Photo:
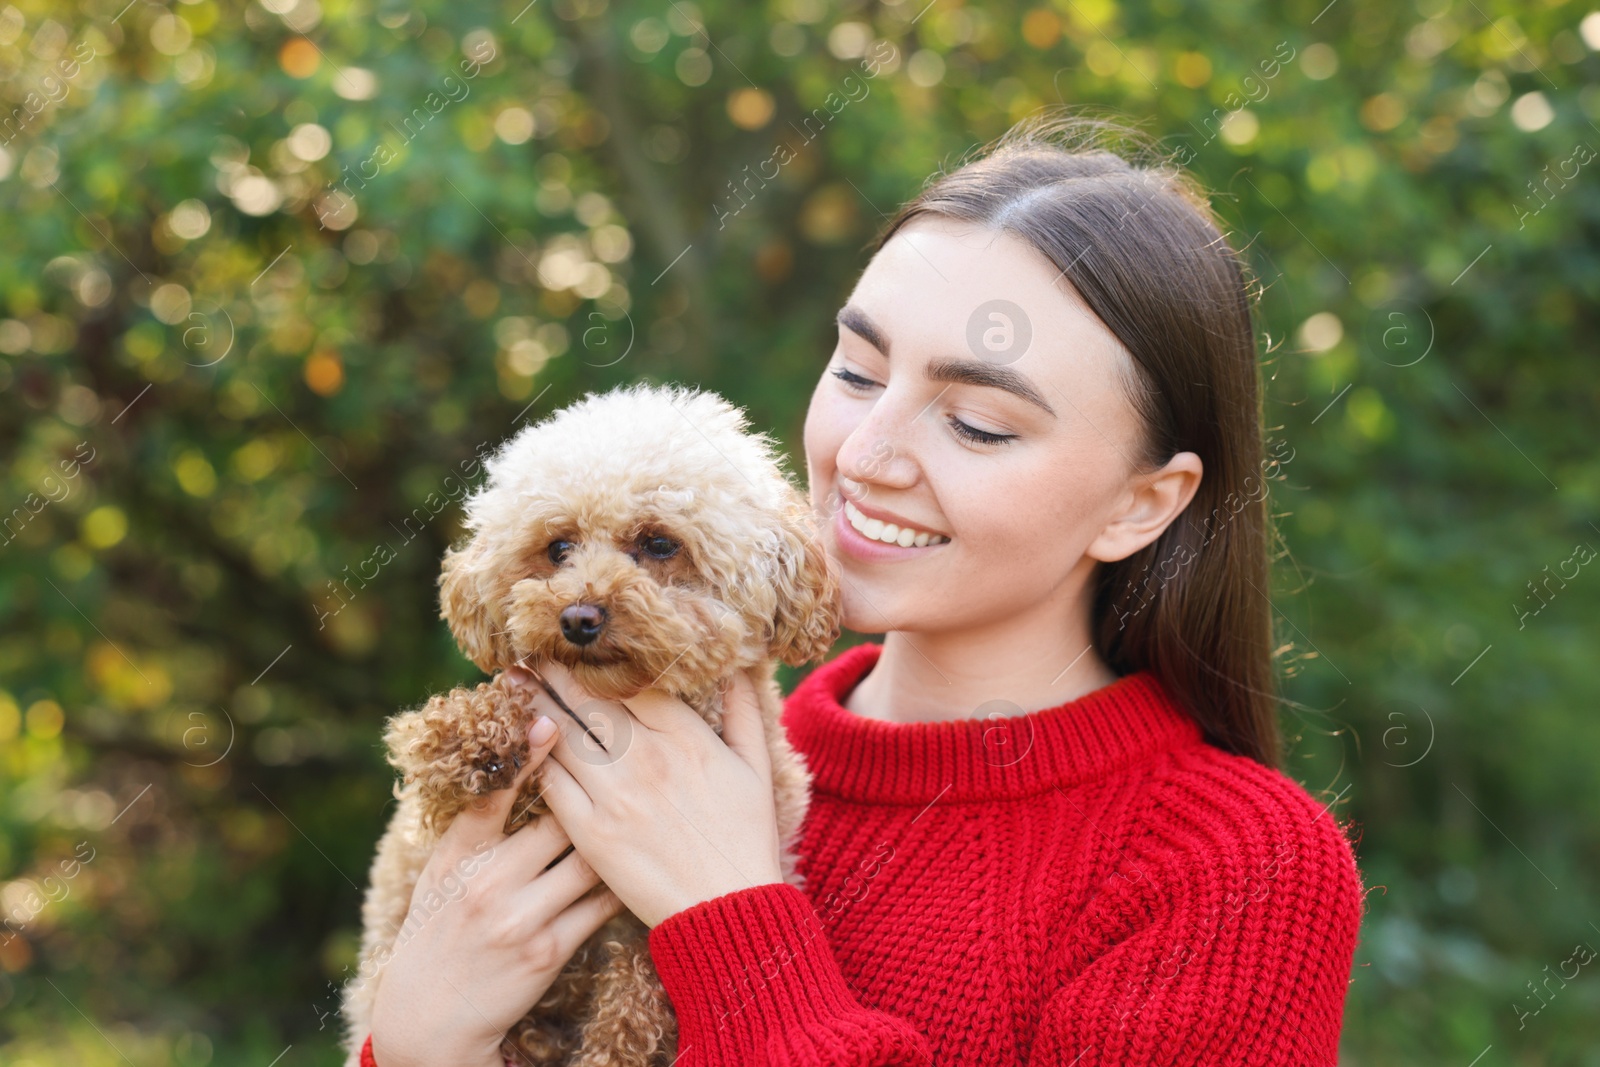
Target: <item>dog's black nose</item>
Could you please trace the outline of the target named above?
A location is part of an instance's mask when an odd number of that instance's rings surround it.
[[[599,637],[605,626],[606,612],[604,608],[598,605],[580,603],[567,606],[562,611],[559,618],[560,629],[563,635],[569,642],[580,646],[589,644]]]

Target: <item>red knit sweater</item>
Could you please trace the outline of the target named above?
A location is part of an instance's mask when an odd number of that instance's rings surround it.
[[[879,658],[881,644],[849,649],[808,676],[785,702],[784,725],[814,774],[813,796],[798,849],[806,890],[778,883],[739,890],[675,913],[652,929],[649,948],[680,1025],[678,1067],[896,1067],[931,1064],[1045,1067],[1108,1065],[1333,1065],[1365,894],[1349,842],[1331,815],[1291,778],[1209,745],[1152,674],[1141,671],[1055,708],[1012,717],[906,724],[864,719],[840,703]],[[368,1040],[362,1067],[375,1067]]]

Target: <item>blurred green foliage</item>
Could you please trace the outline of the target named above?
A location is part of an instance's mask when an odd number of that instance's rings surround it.
[[[797,451],[803,412],[873,228],[931,173],[1045,104],[1110,105],[1162,138],[1205,182],[1259,276],[1269,432],[1295,449],[1272,496],[1286,542],[1275,591],[1289,671],[1290,772],[1355,824],[1371,895],[1346,1016],[1345,1059],[1351,1064],[1600,1063],[1600,976],[1549,983],[1578,942],[1600,947],[1597,619],[1600,575],[1576,562],[1578,546],[1600,546],[1595,305],[1600,16],[1562,0],[1365,0],[927,3],[290,0],[200,2],[0,0],[0,906],[0,1062],[21,1065],[268,1063],[336,1063],[333,987],[354,956],[360,887],[390,799],[377,736],[383,716],[473,674],[435,616],[436,561],[458,530],[461,466],[537,413],[637,377],[699,383],[735,398]]]

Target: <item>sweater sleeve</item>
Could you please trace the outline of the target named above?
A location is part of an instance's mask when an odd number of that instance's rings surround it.
[[[1084,953],[1065,983],[1047,1000],[1028,1062],[1031,1067],[1138,1065],[1229,1067],[1335,1067],[1343,1010],[1365,897],[1351,847],[1330,816],[1313,825],[1299,827],[1278,840],[1157,873],[1159,867],[1133,864],[1090,924],[1102,927],[1083,940],[1109,947]]]
[[[922,1067],[933,1063],[929,1042],[907,1020],[862,1006],[842,974],[818,918],[804,894],[791,884],[771,883],[729,893],[678,912],[656,925],[649,937],[651,955],[679,1022],[678,1065],[684,1067]]]
[[[378,1067],[372,1051],[372,1037],[370,1033],[360,1051],[359,1067]],[[504,1058],[505,1067],[521,1067],[509,1058]]]

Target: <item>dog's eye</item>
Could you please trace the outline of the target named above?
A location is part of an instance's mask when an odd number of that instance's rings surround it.
[[[651,535],[641,539],[640,544],[645,553],[654,558],[663,560],[671,557],[677,553],[681,546],[675,539],[661,535]]]
[[[571,541],[558,540],[550,543],[547,550],[548,557],[553,564],[560,565],[575,546]]]

